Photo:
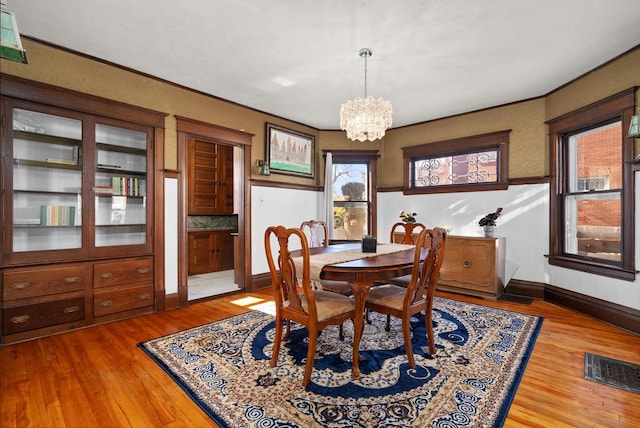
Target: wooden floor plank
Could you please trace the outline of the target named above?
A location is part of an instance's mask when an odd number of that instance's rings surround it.
[[[0,427],[208,427],[216,426],[163,370],[137,347],[137,343],[244,312],[249,308],[239,304],[251,297],[256,302],[271,300],[270,289],[223,297],[166,312],[148,315],[4,347],[0,351]],[[485,301],[476,298],[439,292],[441,296],[545,317],[540,333],[506,420],[505,427],[635,427],[640,426],[640,395],[603,385],[584,379],[584,353],[589,352],[640,364],[640,337],[616,328],[589,317],[546,302],[536,301],[530,304]]]

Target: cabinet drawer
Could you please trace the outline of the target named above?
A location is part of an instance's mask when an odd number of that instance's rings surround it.
[[[85,301],[84,296],[66,299],[15,307],[7,308],[3,309],[3,334],[5,335],[71,322],[83,320],[85,316]]]
[[[146,282],[153,281],[153,259],[136,259],[134,260],[126,260],[122,261],[96,264],[94,267],[94,288],[104,287],[125,284]]]
[[[129,287],[120,287],[106,288],[98,290],[94,293],[94,316],[97,317],[153,305],[153,284],[149,283],[144,285]]]
[[[69,266],[46,268],[39,268],[9,271],[4,273],[3,278],[3,299],[6,301],[61,293],[80,290],[85,288],[87,280],[86,275],[86,266],[76,265],[74,266]]]

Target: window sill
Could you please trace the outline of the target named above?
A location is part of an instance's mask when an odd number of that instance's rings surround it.
[[[486,191],[505,190],[509,187],[508,183],[501,183],[476,184],[467,184],[447,185],[426,187],[414,188],[407,188],[403,189],[403,194],[407,195],[412,194],[423,194],[444,193],[467,192]]]
[[[594,261],[590,261],[564,256],[548,256],[550,266],[551,265],[576,270],[592,274],[610,277],[622,280],[631,281],[635,281],[635,278],[637,271],[625,269],[621,267],[609,265]]]

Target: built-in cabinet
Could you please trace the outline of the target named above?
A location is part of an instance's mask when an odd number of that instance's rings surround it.
[[[189,151],[188,210],[191,215],[233,214],[233,147],[228,145],[214,143],[194,138],[189,141]]]
[[[2,344],[93,324],[151,312],[155,310],[154,203],[154,169],[156,140],[162,137],[164,115],[77,94],[61,93],[52,88],[32,88],[24,82],[3,81],[2,114],[2,254],[1,265],[2,303]]]
[[[495,300],[503,294],[505,285],[505,259],[506,241],[504,237],[496,238],[451,236],[447,238],[444,261],[441,267],[437,289],[472,295]]]
[[[211,272],[221,271],[234,269],[234,238],[231,231],[221,230],[216,231],[200,231],[188,233],[188,269],[189,275],[193,275]]]

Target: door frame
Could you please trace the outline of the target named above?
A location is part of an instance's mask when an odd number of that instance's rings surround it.
[[[241,156],[234,158],[234,169],[239,168],[238,179],[234,179],[234,185],[238,190],[239,199],[238,208],[238,235],[239,253],[241,261],[238,265],[240,271],[238,277],[240,290],[247,290],[251,288],[251,270],[250,213],[250,190],[251,150],[253,134],[175,115],[177,123],[177,153],[179,173],[178,210],[178,303],[179,307],[188,306],[188,288],[187,284],[188,268],[188,235],[187,226],[188,204],[188,143],[191,138],[196,138],[216,143],[235,146],[241,149]]]

